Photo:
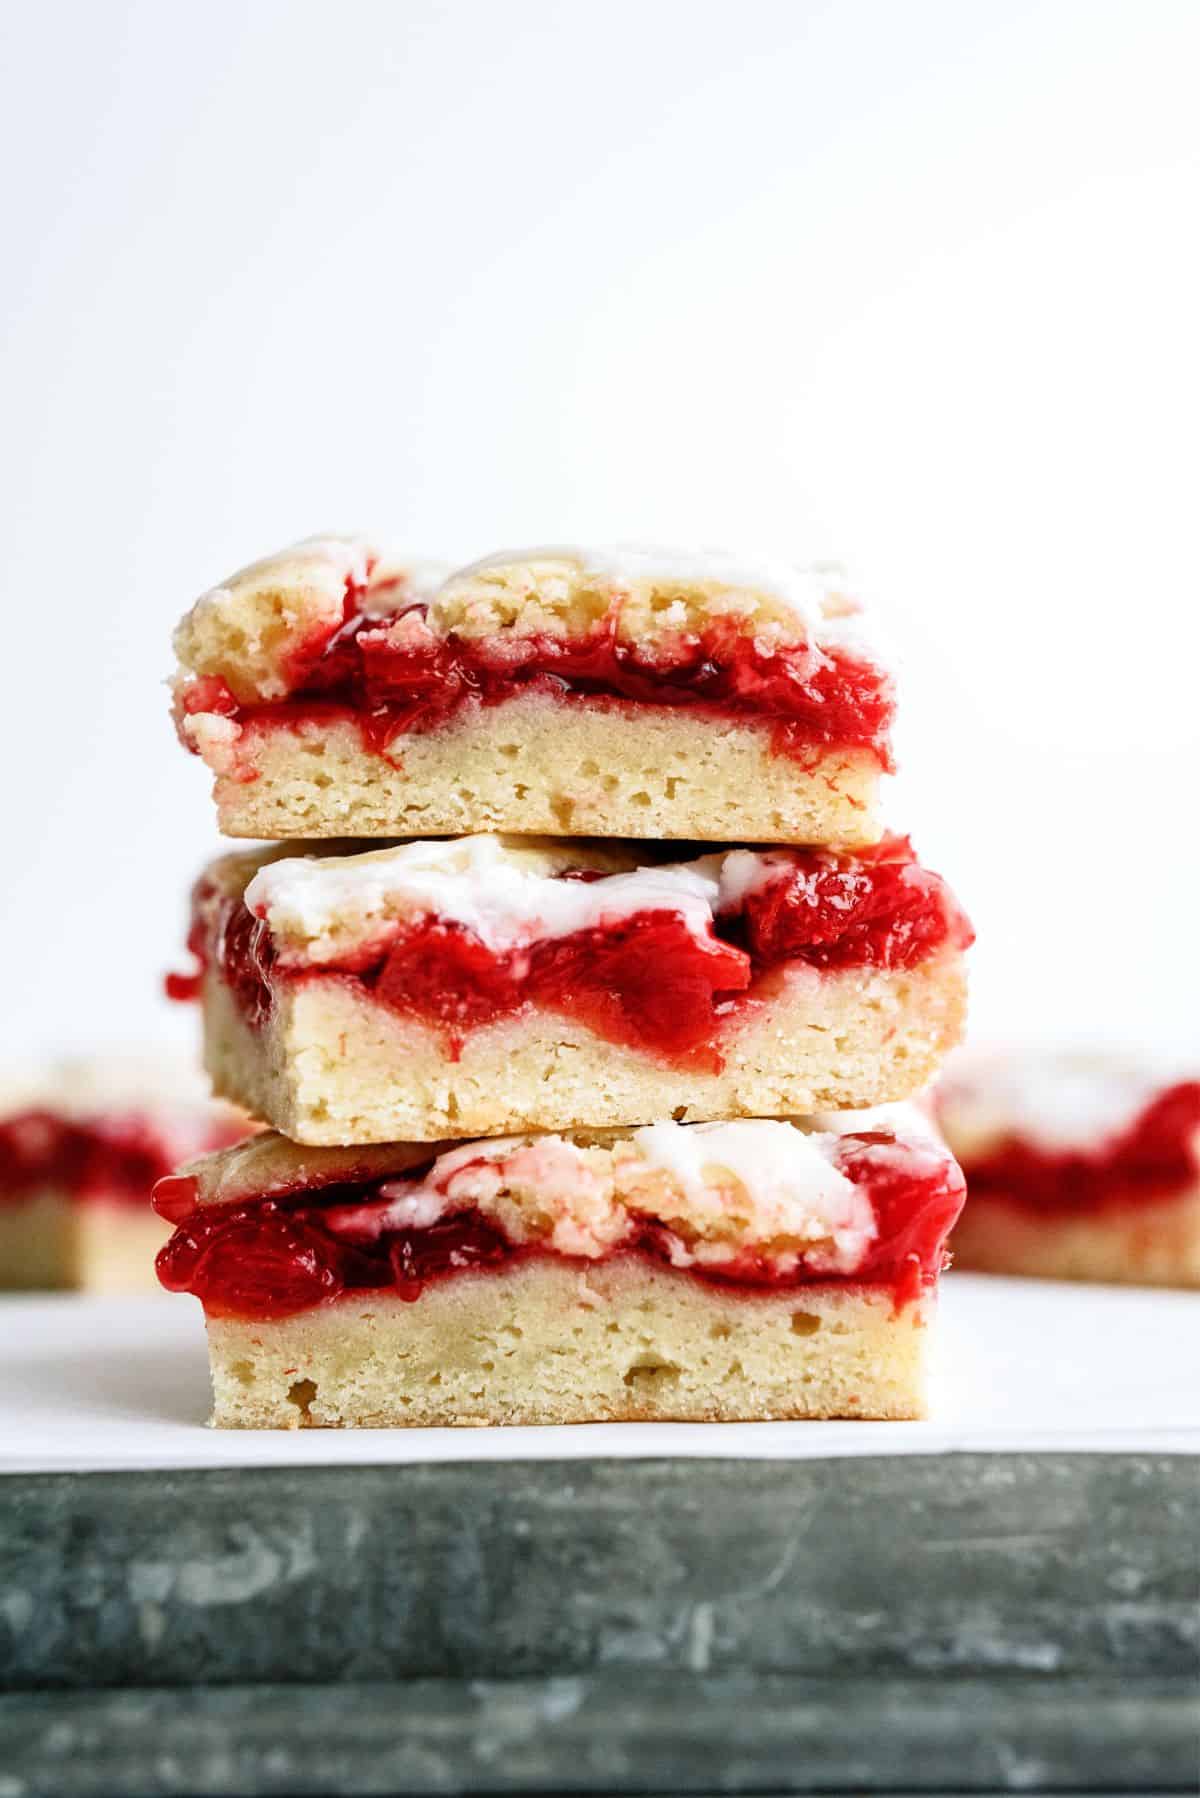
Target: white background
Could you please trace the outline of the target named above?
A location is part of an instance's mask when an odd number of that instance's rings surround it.
[[[417,552],[466,557],[527,540],[649,538],[844,558],[908,652],[899,778],[890,811],[956,884],[978,923],[974,1015],[978,1035],[1120,1037],[1199,1047],[1195,1030],[1200,493],[1200,5],[1169,0],[842,0],[532,0],[311,4],[42,4],[7,8],[0,43],[0,590],[3,594],[4,1052],[192,1034],[193,1021],[157,999],[158,975],[178,952],[187,884],[214,841],[204,773],[173,744],[164,690],[170,625],[194,594],[252,556],[311,531],[363,526]]]

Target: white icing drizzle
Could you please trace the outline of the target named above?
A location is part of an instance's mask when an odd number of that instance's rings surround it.
[[[358,856],[286,858],[263,866],[246,887],[245,902],[275,933],[306,938],[317,947],[349,918],[362,927],[399,911],[430,914],[466,926],[494,951],[570,934],[649,910],[677,912],[693,935],[706,939],[714,912],[730,902],[724,888],[724,865],[737,861],[737,874],[730,891],[745,890],[752,877],[746,859],[770,861],[773,869],[787,859],[742,851],[704,856],[691,863],[651,865],[589,881],[554,878],[517,860],[496,836],[483,834],[457,839],[424,841]]]
[[[369,585],[359,598],[359,612],[368,619],[390,619],[398,610],[414,604],[427,603],[444,583],[451,571],[449,564],[426,558],[403,559],[389,556],[381,559],[373,568]]]
[[[887,1161],[911,1171],[931,1173],[949,1159],[947,1146],[931,1113],[928,1096],[918,1101],[894,1102],[863,1110],[810,1114],[802,1120],[805,1127],[817,1131],[832,1131],[839,1135],[885,1133],[893,1138],[893,1143],[872,1145],[873,1162]]]
[[[298,571],[320,569],[332,576],[335,586],[350,580],[357,586],[365,588],[374,554],[373,545],[364,536],[313,536],[241,569],[224,583],[201,594],[194,604],[181,629],[191,620],[201,620],[208,614],[219,614],[236,605],[238,591],[276,577],[284,581],[294,580]]]
[[[691,1125],[668,1122],[638,1128],[610,1140],[614,1161],[595,1167],[589,1148],[555,1133],[466,1143],[439,1156],[421,1182],[391,1181],[378,1188],[387,1210],[358,1205],[331,1214],[337,1229],[377,1234],[384,1228],[425,1228],[459,1207],[475,1204],[525,1241],[530,1228],[556,1252],[595,1259],[614,1249],[642,1215],[657,1216],[667,1228],[686,1220],[689,1240],[673,1235],[670,1258],[678,1265],[718,1264],[747,1249],[759,1249],[792,1268],[801,1256],[812,1272],[847,1275],[858,1269],[878,1229],[868,1189],[854,1183],[834,1165],[842,1129],[814,1132],[788,1120],[741,1120]]]
[[[294,560],[325,563],[334,569],[341,577],[352,580],[356,585],[366,585],[375,553],[374,546],[370,539],[360,535],[318,535],[303,540],[277,559],[285,564]]]
[[[719,885],[720,889],[719,910],[739,910],[748,895],[761,889],[791,870],[795,863],[786,851],[754,851],[739,849],[730,852],[719,858],[720,862]]]
[[[867,1246],[877,1233],[873,1208],[866,1193],[832,1164],[837,1135],[806,1132],[788,1121],[742,1119],[689,1125],[666,1121],[634,1130],[631,1137],[645,1161],[671,1175],[694,1206],[701,1206],[715,1171],[724,1170],[740,1183],[752,1199],[761,1234],[785,1233],[816,1218],[832,1246],[812,1262],[829,1272],[850,1272],[860,1264]]]
[[[277,554],[252,564],[234,576],[227,586],[237,585],[250,578],[263,576],[277,569],[283,573],[290,573],[298,566],[323,567],[333,574],[337,582],[352,581],[356,586],[365,587],[376,555],[374,546],[370,539],[357,535],[340,536],[328,535],[310,537]]]
[[[768,596],[801,618],[815,638],[835,622],[823,618],[823,600],[833,585],[830,569],[821,565],[797,566],[772,557],[740,555],[718,549],[687,550],[652,545],[622,544],[610,546],[552,545],[494,553],[455,573],[456,580],[519,564],[558,561],[573,564],[585,579],[611,582],[616,587],[632,587],[639,584],[703,588]]]
[[[213,1149],[215,1125],[235,1117],[234,1111],[213,1100],[208,1083],[190,1062],[163,1052],[161,1047],[137,1053],[122,1049],[86,1056],[69,1056],[41,1065],[0,1068],[0,1118],[14,1119],[27,1110],[84,1125],[116,1124],[131,1117],[141,1120],[161,1144],[168,1158],[179,1164]],[[23,1129],[34,1154],[44,1126],[31,1120]]]
[[[946,1075],[937,1093],[938,1119],[949,1146],[964,1162],[979,1156],[1007,1137],[1016,1138],[1048,1153],[1099,1151],[1130,1128],[1155,1096],[1177,1080],[1196,1076],[1196,1070],[1124,1061],[1114,1056],[1092,1053],[1015,1052],[966,1058]]]

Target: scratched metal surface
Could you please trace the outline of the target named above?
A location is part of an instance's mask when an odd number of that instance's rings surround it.
[[[17,1476],[0,1483],[0,1785],[4,1798],[36,1793],[488,1791],[1147,1790],[1194,1788],[1200,1641],[1200,1461],[1185,1457],[1048,1454],[885,1458],[799,1463],[593,1462]]]

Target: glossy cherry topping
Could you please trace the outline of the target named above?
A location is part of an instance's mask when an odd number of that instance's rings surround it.
[[[473,1209],[454,1211],[425,1228],[363,1228],[364,1213],[385,1211],[392,1200],[376,1196],[381,1182],[291,1189],[242,1204],[199,1206],[178,1178],[166,1181],[155,1194],[155,1206],[178,1226],[156,1261],[161,1284],[200,1297],[210,1315],[268,1319],[290,1315],[339,1298],[377,1290],[414,1302],[427,1284],[469,1269],[494,1266],[546,1252],[509,1243],[495,1222]],[[828,1273],[780,1272],[763,1256],[745,1252],[717,1268],[690,1269],[691,1277],[758,1290],[813,1284],[873,1285],[889,1289],[898,1308],[932,1286],[945,1263],[945,1239],[962,1206],[965,1185],[956,1166],[946,1158],[915,1155],[884,1134],[845,1138],[838,1151],[841,1171],[870,1194],[878,1232],[852,1277],[834,1281]],[[651,1223],[613,1252],[670,1260],[670,1238],[661,1224]],[[393,1198],[396,1180],[385,1181]],[[417,1182],[422,1169],[405,1176]]]
[[[795,851],[791,873],[747,894],[743,909],[745,940],[756,963],[763,966],[797,956],[816,967],[876,966],[885,968],[912,967],[950,941],[964,950],[974,938],[971,928],[954,903],[941,879],[919,865],[907,839],[889,837],[873,850],[862,851],[855,857],[839,857],[818,851]]]
[[[876,1217],[878,1234],[858,1275],[859,1279],[886,1283],[894,1287],[898,1306],[933,1284],[948,1261],[944,1246],[966,1198],[966,1184],[958,1165],[949,1159],[927,1167],[913,1161],[884,1133],[844,1138],[838,1163],[850,1179],[868,1188]]]
[[[1165,1089],[1147,1105],[1124,1132],[1091,1150],[1051,1151],[1021,1137],[1009,1136],[966,1167],[970,1197],[997,1199],[1041,1212],[1073,1213],[1155,1203],[1194,1187],[1200,1178],[1200,1081],[1181,1081]]]
[[[147,1203],[155,1185],[185,1156],[228,1146],[245,1134],[242,1126],[216,1118],[202,1133],[192,1128],[182,1141],[161,1122],[137,1112],[114,1112],[85,1119],[69,1117],[49,1109],[32,1109],[0,1119],[0,1201],[25,1198],[40,1190],[52,1189],[76,1199]]]
[[[870,749],[885,769],[891,766],[888,739],[894,708],[891,677],[878,665],[845,649],[766,645],[745,622],[732,617],[716,620],[698,634],[678,634],[651,646],[619,638],[615,613],[581,638],[507,635],[481,638],[436,635],[424,625],[425,609],[418,605],[386,621],[360,615],[352,592],[343,624],[297,649],[288,668],[289,696],[278,703],[242,706],[221,679],[201,676],[182,689],[183,713],[211,712],[257,726],[346,717],[355,720],[369,748],[384,754],[398,735],[435,729],[469,706],[494,706],[520,693],[537,692],[565,699],[583,697],[623,704],[683,707],[719,715],[770,721],[775,752],[811,759],[812,752],[832,745]]]
[[[254,1028],[260,1028],[270,1015],[272,996],[270,978],[275,960],[268,929],[243,903],[240,895],[221,895],[209,880],[201,876],[192,891],[192,915],[187,936],[187,948],[195,963],[193,972],[168,972],[163,979],[166,998],[188,1003],[201,997],[205,973],[212,968],[232,991],[245,1018]]]
[[[497,956],[464,927],[423,918],[399,933],[377,970],[361,970],[356,976],[385,1006],[443,1025],[453,1047],[460,1048],[464,1032],[532,1004],[578,1020],[610,1042],[646,1049],[677,1062],[711,1062],[717,1005],[750,985],[748,957],[716,939],[698,941],[676,913],[642,912],[612,925],[535,943],[530,948]]]
[[[232,989],[248,1022],[258,1027],[268,1015],[275,985],[320,977],[345,978],[390,1009],[441,1027],[450,1054],[457,1056],[469,1031],[533,1006],[577,1020],[607,1041],[639,1049],[682,1067],[720,1068],[722,1033],[755,1001],[758,985],[783,965],[800,963],[823,969],[910,967],[946,947],[965,949],[973,939],[971,929],[940,877],[920,867],[907,840],[894,837],[856,857],[804,850],[789,851],[768,885],[750,889],[735,909],[717,914],[706,937],[696,936],[673,911],[644,911],[609,924],[498,953],[463,925],[421,914],[345,962],[300,970],[277,963],[267,928],[237,897],[218,900],[209,886],[198,887],[189,946],[201,967],[214,967]],[[171,996],[192,997],[193,976],[170,976]]]

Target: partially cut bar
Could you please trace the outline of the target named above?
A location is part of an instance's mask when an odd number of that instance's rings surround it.
[[[567,547],[504,553],[456,573],[381,555],[364,539],[314,539],[244,570],[197,601],[176,632],[175,710],[180,739],[213,770],[220,828],[226,835],[273,839],[452,835],[494,830],[518,833],[862,845],[878,840],[877,788],[891,764],[892,678],[867,639],[855,604],[830,573],[715,553]]]
[[[172,982],[175,993],[203,992],[206,1063],[218,1091],[302,1144],[438,1140],[450,1136],[735,1116],[777,1116],[902,1100],[926,1085],[961,1032],[965,1001],[963,954],[972,932],[948,890],[898,838],[856,856],[790,849],[722,851],[679,863],[655,862],[646,846],[476,837],[361,853],[279,858],[279,850],[222,858],[198,883],[190,942],[201,972]]]
[[[962,1203],[963,1180],[950,1155],[916,1120],[854,1131],[835,1118],[820,1128],[760,1120],[497,1139],[461,1144],[306,1150],[272,1134],[192,1165],[158,1186],[155,1204],[178,1228],[157,1262],[164,1286],[199,1296],[206,1310],[217,1426],[252,1427],[538,1424],[612,1420],[716,1420],[824,1417],[905,1418],[923,1415],[926,1347],[946,1237]]]
[[[978,1271],[1047,1278],[1186,1287],[1200,1286],[1200,1079],[1109,1055],[1005,1053],[975,1056],[950,1072],[937,1092],[938,1123],[968,1178],[969,1200],[952,1241],[957,1265]]]
[[[109,1057],[103,1060],[68,1062],[0,1082],[0,1290],[75,1289],[98,1293],[155,1289],[154,1258],[165,1239],[164,1225],[150,1204],[154,1184],[182,1161],[238,1141],[251,1127],[249,1120],[208,1102],[195,1080],[158,1062]]]

